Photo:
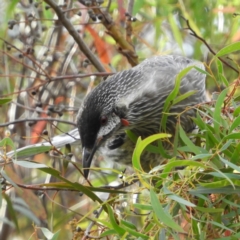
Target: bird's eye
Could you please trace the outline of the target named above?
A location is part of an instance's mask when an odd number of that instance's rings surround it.
[[[106,116],[101,116],[100,123],[101,121],[101,125],[105,125],[107,123],[108,119]]]

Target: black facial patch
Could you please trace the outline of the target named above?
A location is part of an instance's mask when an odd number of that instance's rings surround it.
[[[116,138],[115,138],[108,144],[108,148],[111,150],[115,149],[123,145],[125,139],[125,135],[126,135],[124,132],[123,134],[117,135]]]
[[[82,146],[89,148],[91,148],[94,146],[96,139],[98,133],[101,126],[100,119],[100,112],[94,109],[93,110],[94,106],[88,106],[84,108],[84,109],[79,120],[79,122],[78,126],[82,143]]]

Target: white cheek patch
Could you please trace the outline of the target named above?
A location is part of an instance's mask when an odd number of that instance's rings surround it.
[[[103,138],[104,139],[108,138],[117,131],[118,131],[122,124],[121,125],[121,120],[117,115],[113,114],[110,116],[108,116],[108,120],[106,124],[102,126],[101,127],[97,135],[97,139]]]

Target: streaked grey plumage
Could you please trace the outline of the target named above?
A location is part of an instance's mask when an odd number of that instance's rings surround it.
[[[125,136],[124,131],[129,129],[139,136],[143,138],[159,132],[163,108],[165,101],[169,94],[174,89],[176,75],[187,67],[193,65],[204,70],[203,64],[199,62],[180,56],[168,55],[166,56],[158,56],[147,59],[137,66],[131,69],[120,72],[110,77],[105,81],[98,85],[85,99],[77,117],[77,123],[83,147],[83,164],[85,177],[87,178],[92,158],[96,150],[100,150],[105,158],[125,164],[131,164],[131,156],[135,145]],[[205,75],[193,68],[181,79],[180,94],[195,90],[197,91],[195,94],[172,106],[170,110],[171,113],[182,113],[186,108],[206,101],[205,88]],[[148,171],[159,163],[159,155],[146,152],[142,157],[141,162],[143,169]],[[195,110],[191,109],[181,115],[181,123],[185,131],[190,131],[195,127],[191,117],[195,117]],[[177,118],[171,114],[167,121],[167,131],[174,136]]]

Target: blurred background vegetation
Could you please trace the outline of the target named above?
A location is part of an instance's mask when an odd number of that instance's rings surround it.
[[[239,239],[240,221],[239,217],[240,209],[239,195],[240,179],[239,174],[240,136],[238,127],[240,122],[239,113],[239,92],[240,8],[239,1],[215,0],[194,1],[190,0],[112,0],[42,0],[1,0],[0,5],[0,98],[0,138],[1,186],[0,239],[197,239]],[[163,54],[179,54],[205,62],[207,78],[206,82],[210,103],[201,107],[196,122],[200,130],[196,135],[197,141],[193,144],[188,137],[179,129],[179,140],[175,142],[175,148],[180,142],[182,147],[177,148],[186,161],[178,161],[173,157],[167,164],[156,169],[150,174],[136,172],[130,168],[123,174],[124,166],[114,166],[97,157],[89,182],[84,181],[81,170],[81,151],[75,128],[75,118],[84,96],[105,77],[115,72],[135,66],[145,58]],[[69,142],[60,143],[59,138],[51,139],[70,130]],[[48,142],[50,146],[35,145],[41,142]],[[111,183],[115,188],[104,187]],[[136,151],[143,151],[139,145]],[[184,166],[188,166],[180,170],[175,170]],[[150,184],[154,180],[155,188]]]

